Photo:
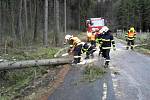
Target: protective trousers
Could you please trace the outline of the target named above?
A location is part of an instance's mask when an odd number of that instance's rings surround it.
[[[132,40],[127,40],[127,49],[129,49],[130,45],[132,50],[134,47],[134,39]]]
[[[99,50],[100,48],[99,53],[99,57],[102,53],[102,48],[103,47],[99,46]]]
[[[75,64],[80,63],[81,58],[81,54],[82,44],[78,45],[74,48],[74,62]]]
[[[96,41],[95,40],[91,40],[91,45],[95,47],[96,47]]]
[[[110,57],[109,52],[110,54],[110,49],[102,49],[102,55],[105,59],[105,65],[109,65],[110,59]]]
[[[95,47],[91,46],[89,46],[91,47],[87,50],[86,55],[89,59],[89,55],[92,55],[90,56],[94,57],[93,53],[96,51]]]

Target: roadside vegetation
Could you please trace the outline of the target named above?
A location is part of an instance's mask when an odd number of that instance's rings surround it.
[[[37,59],[35,60],[42,59],[48,59],[53,57],[56,52],[56,50],[57,52],[59,48],[46,48],[38,47],[40,48],[28,49],[11,49],[7,50],[7,51],[6,53],[2,52],[1,52],[0,56],[1,54],[0,59],[3,60],[11,61],[18,60],[16,61],[23,60],[32,60]]]
[[[83,74],[83,81],[86,81],[91,82],[95,81],[100,78],[102,78],[105,73],[106,73],[106,69],[104,69],[104,68],[93,65],[90,65],[86,66],[84,71]]]
[[[149,54],[150,54],[150,33],[148,32],[144,32],[142,33],[137,33],[137,35],[135,41],[135,46],[136,44],[135,48],[136,50],[142,53]],[[117,33],[116,37],[120,39],[125,41],[126,40],[125,36],[125,32],[123,33],[119,32],[121,33]]]
[[[42,67],[38,66],[40,67],[34,67],[23,69],[8,70],[0,71],[0,99],[3,100],[9,100],[13,98],[16,98],[16,96],[28,95],[28,92],[32,92],[32,90],[36,87],[32,88],[28,85],[34,86],[35,83],[39,85],[37,86],[40,86],[40,84],[45,84],[43,83],[38,83],[37,80],[39,80],[50,71],[56,72],[57,68],[54,67],[56,66],[48,66]],[[48,59],[53,58],[54,54],[60,49],[58,48],[38,48],[34,49],[27,49],[29,50],[22,49],[18,50],[12,49],[7,51],[7,54],[3,53],[3,51],[2,50],[1,55],[0,57],[1,61],[15,61],[26,60],[43,59]],[[50,78],[54,79],[53,78],[55,75]],[[27,88],[28,86],[28,90]]]

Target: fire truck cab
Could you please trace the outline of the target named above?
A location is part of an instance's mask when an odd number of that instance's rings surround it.
[[[86,20],[87,32],[87,41],[89,41],[89,37],[92,33],[92,31],[98,29],[99,30],[105,25],[105,21],[104,18],[88,18],[90,19]]]

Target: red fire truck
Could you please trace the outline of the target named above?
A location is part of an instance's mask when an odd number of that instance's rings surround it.
[[[101,29],[105,24],[104,18],[88,18],[90,19],[86,21],[87,27],[87,31],[90,32],[91,32],[93,28],[96,28]]]
[[[99,29],[99,30],[105,25],[105,21],[104,18],[88,18],[90,19],[86,20],[87,32],[87,38],[91,35],[92,31],[92,30]]]

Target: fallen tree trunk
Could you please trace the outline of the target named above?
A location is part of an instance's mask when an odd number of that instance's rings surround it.
[[[33,66],[33,67],[37,66],[41,66],[54,65],[60,65],[67,64],[71,63],[72,59],[68,58],[58,58],[54,59],[48,59],[38,60],[34,60],[20,61],[14,62],[16,61],[5,62],[1,62],[0,65],[0,70],[13,69],[17,69],[29,67]]]

